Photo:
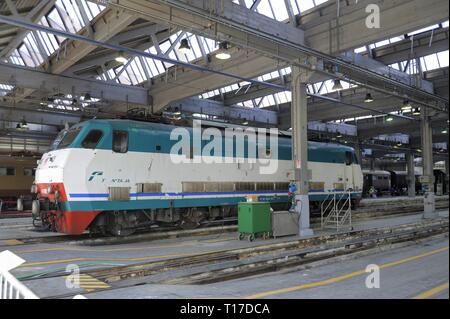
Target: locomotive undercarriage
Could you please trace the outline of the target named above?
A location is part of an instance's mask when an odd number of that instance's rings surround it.
[[[182,208],[155,209],[145,210],[121,211],[110,211],[104,212],[97,216],[88,228],[91,233],[100,233],[106,235],[108,234],[116,236],[128,236],[136,231],[141,230],[155,226],[173,226],[185,229],[193,229],[198,227],[203,223],[220,219],[236,216],[236,207],[227,206],[225,207],[204,207]]]
[[[34,199],[32,206],[32,218],[33,226],[39,229],[44,230],[48,230],[52,231],[57,232],[57,225],[58,221],[57,220],[59,215],[61,214],[58,203],[47,199]]]
[[[218,207],[202,207],[180,208],[155,209],[124,211],[106,211],[99,214],[88,227],[90,234],[98,234],[118,236],[127,236],[132,234],[137,231],[148,229],[155,226],[168,226],[179,227],[183,229],[193,229],[213,221],[237,216],[237,206],[220,206]],[[47,199],[39,200],[39,213],[33,213],[33,225],[43,230],[57,231],[59,221],[63,213],[58,203]],[[320,206],[318,202],[311,202],[310,210],[311,216],[316,216],[320,215]],[[290,203],[279,203],[271,205],[274,210],[289,210]],[[359,206],[359,200],[352,200],[352,207],[353,209]]]

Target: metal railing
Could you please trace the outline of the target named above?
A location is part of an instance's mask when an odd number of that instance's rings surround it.
[[[322,229],[329,218],[330,214],[331,215],[335,212],[336,202],[336,194],[334,193],[329,193],[325,199],[321,204],[321,223]],[[324,220],[325,215],[326,216],[326,220]]]
[[[0,299],[39,299],[34,293],[21,283],[12,275],[7,271],[0,269]]]
[[[351,191],[339,194],[337,193],[329,193],[321,205],[321,227],[322,229],[331,227],[334,228],[338,231],[344,226],[351,227],[352,223],[351,196]]]
[[[12,275],[9,271],[14,268],[26,261],[9,251],[5,251],[0,254],[0,299],[39,299],[35,294]]]

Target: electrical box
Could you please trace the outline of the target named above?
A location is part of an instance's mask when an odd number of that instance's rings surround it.
[[[272,212],[272,234],[274,238],[285,236],[293,236],[298,234],[299,230],[299,216],[297,212],[282,211]]]
[[[254,202],[245,202],[243,203],[239,203],[238,208],[238,223],[239,239],[243,239],[247,235],[250,241],[254,240],[257,235],[262,235],[265,239],[271,235],[272,226],[271,211],[270,203]]]

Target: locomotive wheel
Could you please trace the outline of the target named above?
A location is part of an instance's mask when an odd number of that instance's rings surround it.
[[[195,229],[196,228],[200,226],[200,222],[204,219],[205,219],[205,216],[203,212],[195,208],[191,208],[187,213],[182,216],[182,221],[181,219],[180,227],[185,230]]]
[[[131,235],[135,232],[135,229],[130,228],[126,228],[124,229],[120,227],[120,225],[115,226],[117,227],[109,227],[108,232],[112,235],[116,237],[125,237]]]
[[[184,230],[191,230],[196,228],[200,225],[196,223],[195,222],[183,220],[180,224],[179,226]]]

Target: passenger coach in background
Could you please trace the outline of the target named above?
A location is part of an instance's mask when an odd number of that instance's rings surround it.
[[[127,235],[139,228],[148,227],[154,224],[166,223],[183,227],[195,227],[202,222],[236,215],[236,205],[248,196],[258,196],[260,201],[270,202],[274,208],[288,209],[288,185],[292,180],[291,139],[287,137],[278,137],[278,159],[267,145],[252,145],[246,140],[245,150],[253,147],[258,150],[256,157],[276,162],[277,172],[268,175],[260,174],[261,163],[236,163],[235,153],[236,145],[235,139],[222,138],[220,145],[233,144],[233,154],[222,152],[221,158],[232,158],[232,163],[214,163],[210,164],[191,162],[178,164],[173,162],[170,153],[177,140],[171,140],[171,132],[178,127],[164,124],[121,120],[91,120],[76,125],[69,129],[62,131],[55,141],[51,151],[43,155],[36,173],[36,191],[39,199],[34,202],[33,214],[44,226],[59,232],[71,234],[82,234],[87,228],[92,232],[110,233],[116,235]],[[351,193],[353,202],[357,203],[361,198],[363,182],[362,172],[353,149],[347,146],[309,142],[310,199],[313,204],[325,199],[329,193]]]
[[[34,179],[37,159],[34,157],[0,155],[0,201],[2,201],[2,205],[1,210],[4,211],[17,207],[19,211],[23,210],[25,202],[26,209],[31,203],[31,199],[30,189],[32,186]]]

